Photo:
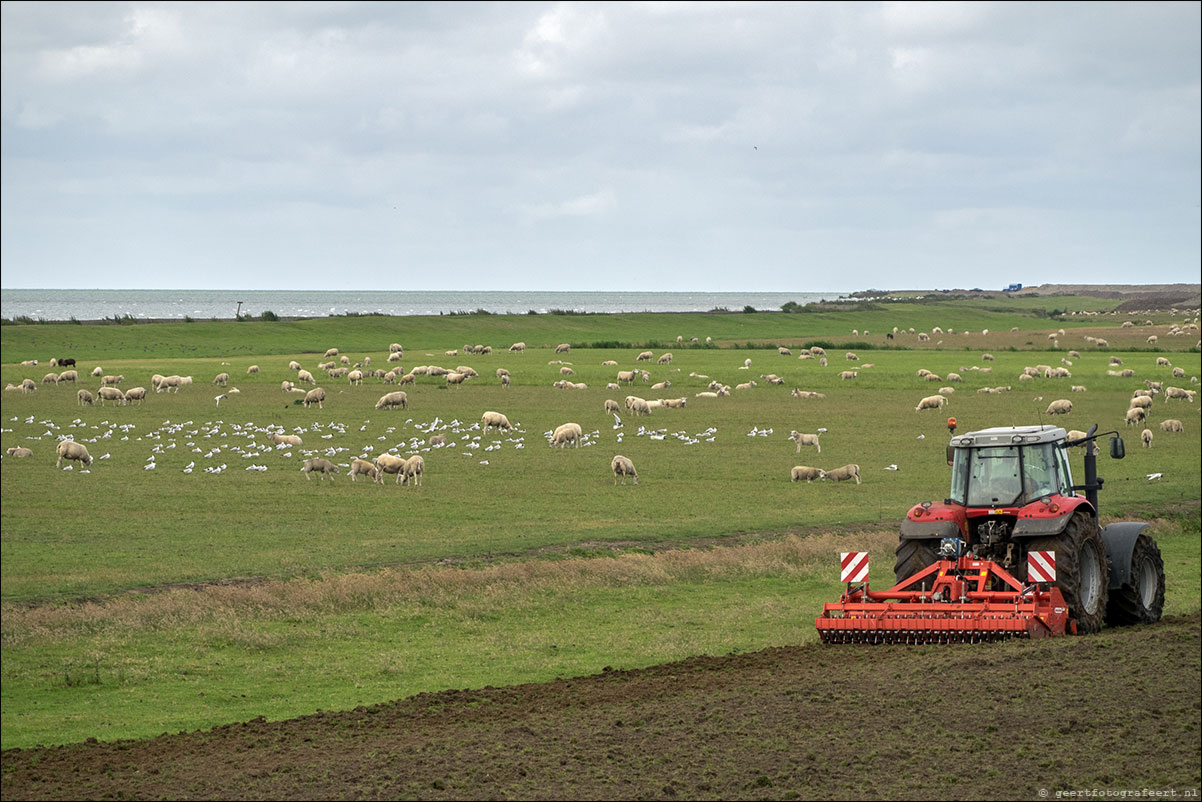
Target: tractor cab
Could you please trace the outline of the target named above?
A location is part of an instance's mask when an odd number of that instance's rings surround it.
[[[991,511],[1006,508],[1022,508],[1032,503],[1058,497],[1074,497],[1072,473],[1064,448],[1066,432],[1060,427],[1028,426],[993,428],[953,437],[948,447],[949,462],[953,470],[948,501],[966,508]]]

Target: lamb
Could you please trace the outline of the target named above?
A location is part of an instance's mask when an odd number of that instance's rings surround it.
[[[403,409],[407,409],[407,394],[403,391],[394,391],[381,396],[375,405],[375,409],[379,410],[386,409],[391,409],[399,406]]]
[[[511,432],[513,428],[505,415],[494,411],[486,411],[483,415],[481,421],[482,430],[486,433],[490,428],[495,428]]]
[[[860,467],[856,464],[848,464],[831,471],[824,471],[823,479],[830,478],[837,482],[854,478],[857,485],[861,484]]]
[[[579,424],[569,422],[561,425],[554,430],[550,442],[550,446],[564,448],[571,442],[575,442],[575,447],[579,448],[580,442],[583,436],[582,429]],[[641,399],[637,399],[645,405],[647,403]]]
[[[74,461],[79,461],[84,467],[91,467],[93,460],[85,446],[72,440],[64,440],[59,442],[57,449],[58,460],[56,462],[56,468],[61,466],[63,460]]]
[[[114,387],[101,387],[98,391],[97,396],[103,406],[105,401],[109,400],[119,402],[124,406],[126,402],[125,394],[118,388]]]
[[[350,477],[353,483],[358,475],[365,475],[375,484],[378,474],[378,470],[376,466],[369,461],[359,458],[352,459],[350,470]]]
[[[308,371],[303,369],[298,370],[297,379],[298,382],[306,382],[316,386],[316,381],[312,374]]]
[[[1153,432],[1149,429],[1145,428],[1141,433],[1141,440],[1144,448],[1151,448],[1153,437]]]
[[[25,458],[34,456],[32,450],[25,447],[15,446],[7,449],[6,453],[10,456],[17,458]]]
[[[61,384],[67,382],[74,384],[77,382],[78,374],[75,369],[63,371],[58,377],[58,383]]]
[[[77,405],[93,405],[94,401],[94,397],[92,393],[86,389],[80,388],[77,393]]]
[[[271,433],[271,439],[277,446],[284,445],[295,447],[299,447],[303,445],[303,441],[301,437],[297,435],[293,435],[278,433]]]
[[[1045,413],[1046,415],[1061,414],[1071,414],[1072,406],[1071,400],[1063,399],[1051,401]]]
[[[413,480],[412,486],[420,486],[422,483],[422,478],[424,474],[424,458],[419,455],[415,455],[405,460],[404,475],[401,484],[409,484],[411,479]]]
[[[137,401],[140,405],[145,400],[147,391],[146,388],[140,386],[132,388],[125,392],[125,395],[127,402]],[[230,391],[235,392],[236,388]]]
[[[627,476],[631,477],[634,485],[638,485],[638,474],[632,461],[623,455],[615,455],[611,462],[611,470],[614,475],[614,484],[617,485],[619,476],[622,478],[622,484],[625,485]]]
[[[339,467],[327,459],[323,458],[310,458],[305,460],[301,470],[306,476],[306,480],[311,480],[311,474],[315,472],[319,473],[322,482],[327,474],[331,476],[340,473]]]
[[[303,404],[307,409],[314,403],[318,404],[319,408],[323,408],[323,403],[326,396],[324,389],[318,387],[311,390],[306,393]]]
[[[1146,410],[1139,407],[1135,407],[1128,409],[1124,420],[1128,426],[1144,422],[1146,419]]]
[[[916,412],[928,409],[941,409],[948,403],[948,398],[944,395],[936,395],[923,398],[915,409]]]
[[[395,483],[399,484],[404,475],[406,463],[405,459],[389,454],[380,454],[374,462],[378,472],[375,481],[378,483],[383,483],[383,479],[386,474],[396,474],[397,478]]]
[[[1166,419],[1160,423],[1160,427],[1163,431],[1179,433],[1184,431],[1182,421],[1175,419]]]
[[[791,482],[796,482],[804,479],[807,483],[811,483],[816,479],[825,479],[827,474],[822,469],[805,466],[796,466],[791,469]]]
[[[821,448],[819,441],[819,434],[812,434],[800,433],[795,430],[790,434],[788,439],[793,440],[797,443],[797,453],[800,453],[802,446],[814,446],[820,454]]]

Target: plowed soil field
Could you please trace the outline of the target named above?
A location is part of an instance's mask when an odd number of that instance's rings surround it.
[[[1148,627],[1110,630],[1094,636],[976,646],[867,647],[811,645],[720,657],[703,657],[637,671],[616,671],[543,684],[426,694],[372,707],[277,722],[258,720],[156,739],[7,751],[0,755],[4,799],[377,799],[1041,799],[1162,795],[1197,799],[1202,761],[1202,647],[1198,613]]]

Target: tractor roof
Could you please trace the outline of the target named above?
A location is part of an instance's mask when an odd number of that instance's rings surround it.
[[[997,427],[955,436],[951,439],[951,447],[964,448],[1011,445],[1031,445],[1041,443],[1051,443],[1064,441],[1067,432],[1062,428],[1045,425],[1035,426]]]

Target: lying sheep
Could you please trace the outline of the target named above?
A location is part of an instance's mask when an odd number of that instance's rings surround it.
[[[797,453],[800,453],[802,446],[814,446],[820,454],[821,448],[819,440],[819,434],[814,434],[800,433],[795,430],[789,435],[788,439],[797,442]]]
[[[1160,427],[1163,431],[1170,432],[1180,433],[1184,431],[1182,421],[1175,419],[1166,419],[1160,423]]]
[[[447,442],[446,436],[443,434],[434,434],[429,437],[427,441],[427,445],[434,446],[445,446]]]
[[[1149,429],[1145,428],[1141,433],[1141,439],[1143,447],[1150,448],[1153,440],[1153,432]]]
[[[272,433],[271,438],[274,444],[278,445],[285,445],[295,447],[299,447],[303,445],[303,441],[300,436],[280,433]]]
[[[582,429],[579,424],[569,422],[561,425],[554,430],[550,442],[550,446],[564,448],[570,443],[574,443],[576,448],[579,448],[581,440],[583,436]],[[647,403],[641,399],[637,399],[645,405]]]
[[[403,409],[407,409],[407,394],[403,391],[394,391],[381,396],[375,404],[375,409],[379,410],[386,409],[391,409],[399,406]]]
[[[323,458],[310,458],[305,460],[301,470],[306,476],[306,480],[311,480],[311,474],[315,472],[319,473],[323,482],[326,475],[335,475],[340,473],[339,467],[327,459]]]
[[[326,396],[324,389],[318,387],[307,392],[304,399],[303,405],[307,408],[316,403],[321,409]]]
[[[145,400],[147,391],[146,388],[140,386],[132,388],[125,392],[125,397],[127,402],[137,401],[139,405]],[[230,391],[232,392],[236,392],[236,388]]]
[[[353,483],[358,475],[365,475],[374,483],[376,482],[378,471],[377,467],[372,463],[366,460],[359,458],[352,459],[350,470],[350,477]]]
[[[487,433],[489,429],[495,428],[511,432],[513,428],[505,415],[501,413],[493,411],[486,411],[483,415],[481,420],[482,432]]]
[[[687,400],[685,397],[677,398],[663,399],[659,400],[663,407],[667,408],[680,409],[685,407]]]
[[[97,396],[103,406],[105,401],[113,401],[118,402],[123,405],[126,403],[126,396],[118,387],[101,387],[98,391]]]
[[[57,449],[58,460],[56,462],[56,468],[61,466],[62,460],[76,461],[80,462],[83,466],[90,468],[93,460],[87,449],[83,444],[70,440],[64,440],[59,442]]]
[[[93,405],[94,401],[94,397],[92,393],[86,389],[80,388],[77,393],[77,405]]]
[[[848,464],[834,470],[824,472],[823,479],[830,478],[837,482],[854,478],[857,485],[861,484],[860,467],[856,464]]]
[[[410,480],[413,480],[411,486],[420,486],[422,483],[422,478],[424,474],[424,458],[420,455],[415,455],[405,460],[404,470],[404,474],[401,484],[410,484]]]
[[[1087,390],[1085,386],[1075,385],[1070,388],[1071,392],[1086,392]]]
[[[1050,403],[1045,413],[1046,415],[1061,414],[1067,414],[1071,413],[1072,407],[1071,401],[1064,399],[1059,399]]]
[[[947,396],[943,395],[936,395],[923,398],[915,409],[916,412],[928,409],[942,409],[948,402]]]
[[[817,479],[821,480],[826,478],[826,472],[821,469],[807,466],[796,466],[791,469],[791,482],[795,482],[803,480],[810,484]]]
[[[638,485],[638,474],[632,461],[623,455],[615,455],[611,462],[611,470],[614,476],[614,483],[616,486],[620,475],[623,485],[625,485],[627,476],[631,477],[634,485]]]
[[[7,449],[6,453],[10,456],[17,458],[25,458],[34,456],[32,450],[26,447],[15,446]]]

